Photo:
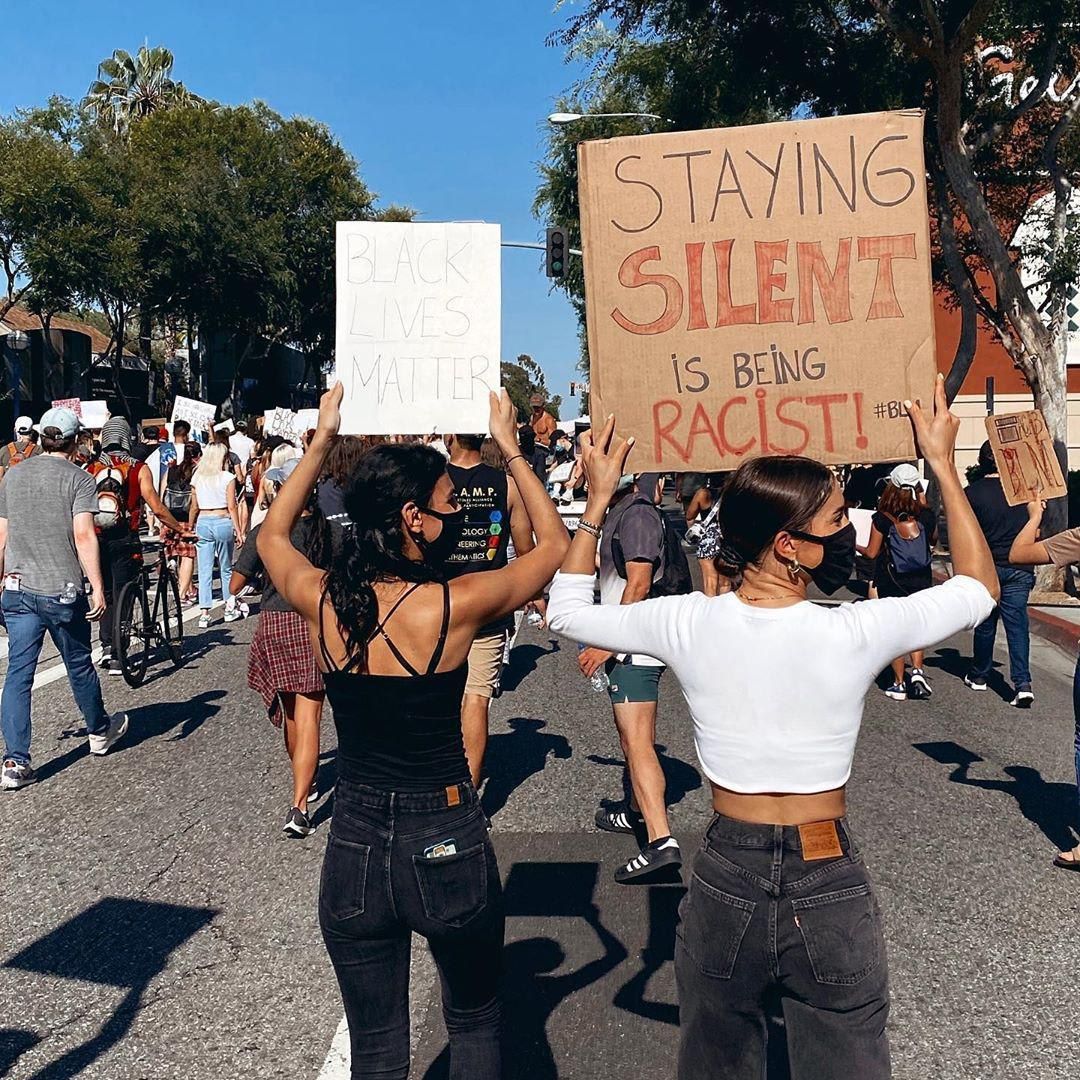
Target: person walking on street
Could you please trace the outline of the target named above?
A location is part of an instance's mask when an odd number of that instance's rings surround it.
[[[1069,529],[1042,540],[1038,537],[1045,507],[1043,501],[1033,501],[1026,506],[1028,520],[1013,542],[1009,552],[1010,563],[1017,567],[1052,564],[1057,567],[1063,567],[1080,562],[1080,528]],[[1074,760],[1077,785],[1077,820],[1080,821],[1080,656],[1078,656],[1073,681],[1074,742]],[[1080,844],[1076,844],[1070,851],[1059,851],[1054,860],[1055,867],[1080,873]]]
[[[98,678],[91,659],[90,623],[105,615],[106,605],[94,520],[98,497],[93,478],[72,463],[79,423],[72,411],[54,408],[41,417],[42,454],[27,460],[0,483],[0,573],[4,585],[0,600],[8,633],[8,667],[0,700],[0,723],[5,743],[0,788],[10,790],[24,787],[36,780],[31,764],[31,697],[35,672],[46,632],[50,635],[63,660],[76,704],[85,722],[92,755],[102,755],[126,733],[128,722],[127,714],[107,715]],[[89,602],[82,586],[84,573],[91,586]]]
[[[614,879],[621,884],[647,884],[676,877],[682,862],[679,844],[671,834],[666,805],[666,781],[655,747],[659,686],[665,663],[642,651],[622,653],[587,647],[579,653],[579,667],[587,679],[602,668],[606,671],[615,724],[623,751],[632,792],[628,807],[618,810],[599,807],[595,820],[598,827],[609,832],[638,834],[643,824],[648,841],[638,854],[616,870]],[[665,571],[665,523],[657,505],[662,478],[656,473],[643,473],[636,479],[624,476],[605,522],[599,549],[600,605],[630,606],[650,598],[655,580]]]
[[[873,598],[906,597],[933,586],[932,557],[936,536],[936,520],[926,501],[919,472],[912,464],[901,464],[892,469],[873,516],[869,540],[866,546],[856,550],[874,561]],[[933,693],[924,671],[924,653],[918,648],[911,653],[910,679],[907,675],[906,657],[902,655],[891,661],[893,681],[883,692],[892,700],[928,700]]]
[[[227,461],[227,448],[220,444],[211,444],[205,450],[191,477],[191,506],[189,520],[194,521],[197,547],[199,604],[203,612],[198,622],[201,630],[210,626],[210,612],[213,602],[213,573],[216,562],[221,578],[221,589],[225,604],[224,621],[231,622],[243,618],[243,611],[235,596],[228,594],[236,540],[243,541],[238,520],[235,475],[225,468]]]
[[[484,436],[448,435],[450,455],[447,471],[465,516],[465,526],[455,549],[447,558],[447,577],[451,580],[464,574],[500,570],[506,567],[511,539],[518,557],[531,551],[534,546],[532,528],[516,485],[506,472],[483,464],[480,453]],[[487,743],[490,703],[498,687],[507,635],[514,627],[513,613],[479,629],[469,653],[468,671],[461,716],[463,739],[473,785],[480,786]],[[531,601],[543,613],[544,601],[538,596]]]
[[[990,441],[985,441],[980,449],[978,466],[981,475],[967,486],[966,494],[991,550],[1001,587],[1001,595],[997,606],[988,618],[975,629],[973,637],[973,661],[963,682],[974,691],[987,691],[987,679],[993,667],[993,653],[999,617],[1005,629],[1014,696],[1009,704],[1018,708],[1030,708],[1034,701],[1029,660],[1030,644],[1028,601],[1035,582],[1034,572],[1028,567],[1010,564],[1010,548],[1029,520],[1026,506],[1008,506]]]
[[[304,619],[283,599],[267,576],[256,546],[262,525],[252,528],[234,564],[229,591],[236,598],[252,580],[263,580],[258,626],[250,644],[247,684],[262,696],[271,723],[282,729],[293,775],[292,801],[282,830],[293,839],[306,837],[313,831],[308,806],[318,798],[317,775],[320,747],[320,729],[325,692],[323,675],[318,667]],[[317,496],[314,491],[291,532],[292,543],[315,567],[329,568],[331,548],[330,527],[319,509]],[[298,462],[293,458],[271,478],[279,485],[284,483]]]
[[[932,417],[916,403],[908,405],[918,446],[937,478],[948,522],[955,577],[910,595],[832,606],[816,605],[806,594],[811,581],[828,595],[848,583],[857,553],[842,491],[827,465],[797,456],[758,457],[742,464],[726,485],[721,502],[722,570],[735,578],[736,590],[710,599],[698,592],[623,606],[592,604],[597,539],[632,444],[614,438],[614,419],[582,446],[590,486],[586,511],[550,593],[549,622],[554,632],[604,650],[650,654],[669,664],[683,688],[693,721],[697,755],[712,788],[714,816],[695,858],[674,950],[680,1019],[679,1080],[760,1080],[766,1073],[768,1001],[780,998],[792,1076],[817,1080],[886,1080],[890,1075],[888,969],[882,919],[863,857],[846,820],[846,795],[866,695],[883,666],[896,656],[928,647],[987,618],[1000,589],[990,553],[955,471],[954,454],[959,421],[949,413],[943,378],[937,377]]]
[[[422,444],[379,445],[364,455],[346,486],[344,505],[354,527],[328,573],[314,566],[292,543],[291,531],[311,496],[340,423],[341,384],[324,395],[312,445],[271,505],[258,542],[259,555],[284,601],[304,616],[322,668],[338,734],[339,779],[320,887],[318,919],[340,985],[348,1023],[354,1076],[406,1077],[410,1068],[409,981],[412,934],[426,937],[439,974],[450,1048],[449,1075],[457,1080],[496,1080],[502,1075],[499,1000],[504,929],[501,881],[495,853],[466,759],[460,728],[469,650],[479,630],[531,600],[551,577],[568,546],[567,534],[557,512],[517,446],[514,406],[505,392],[491,398],[490,429],[506,456],[537,537],[534,549],[498,571],[445,578],[446,557],[455,546],[465,519],[440,453]]]
[[[28,416],[20,416],[16,421],[14,427],[14,440],[5,445],[0,451],[0,479],[13,466],[30,457],[40,454],[43,448],[33,440],[34,431],[32,419]]]
[[[202,457],[202,447],[198,442],[188,444],[183,462],[179,464],[174,461],[169,467],[166,475],[163,500],[170,513],[184,528],[182,534],[163,525],[162,534],[163,551],[166,558],[177,560],[178,583],[182,607],[189,608],[197,602],[198,596],[192,586],[197,555],[197,547],[191,531],[191,478]]]
[[[107,607],[113,608],[122,588],[141,573],[142,548],[139,533],[144,505],[153,511],[162,525],[178,533],[186,531],[160,499],[150,469],[131,455],[131,432],[126,418],[115,416],[106,420],[101,433],[102,448],[99,456],[86,467],[95,482],[98,502],[95,518],[99,538],[101,567]],[[110,676],[122,676],[121,662],[113,658],[113,619],[107,618],[101,621],[100,634],[102,649],[101,664]]]

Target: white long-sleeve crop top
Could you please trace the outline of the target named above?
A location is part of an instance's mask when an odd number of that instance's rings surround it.
[[[895,657],[933,645],[986,619],[995,605],[987,589],[975,579],[959,576],[908,597],[872,600],[829,607],[803,602],[779,609],[752,608],[732,593],[709,599],[700,593],[649,600],[625,606],[593,606],[593,576],[559,573],[551,588],[547,620],[554,631],[578,642],[616,652],[647,653],[670,665],[678,678],[693,719],[696,749],[703,771],[715,784],[740,793],[815,793],[842,787],[849,777],[867,691],[882,668]]]

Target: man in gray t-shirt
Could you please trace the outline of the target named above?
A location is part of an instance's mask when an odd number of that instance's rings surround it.
[[[46,631],[54,641],[66,667],[73,694],[87,726],[91,754],[103,754],[127,731],[127,715],[107,716],[90,654],[90,621],[104,615],[105,603],[94,517],[98,500],[93,478],[72,464],[79,423],[69,409],[49,409],[41,419],[42,454],[26,459],[0,482],[0,602],[8,632],[9,661],[0,701],[0,725],[5,743],[0,789],[15,790],[36,780],[30,764],[31,696],[36,668]],[[89,603],[82,587],[84,572],[92,587]]]

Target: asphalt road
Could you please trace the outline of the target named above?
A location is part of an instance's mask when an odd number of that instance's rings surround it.
[[[34,756],[41,783],[0,798],[0,1075],[47,1080],[76,1076],[117,1080],[346,1076],[331,1046],[341,1020],[340,997],[317,930],[315,899],[332,798],[319,805],[317,834],[302,843],[286,840],[278,830],[290,796],[285,750],[244,680],[251,621],[200,633],[188,623],[187,661],[179,671],[160,663],[140,691],[108,679],[106,703],[131,715],[129,738],[103,759],[89,758],[65,679],[34,691]],[[895,703],[871,693],[850,792],[851,816],[877,883],[887,920],[893,991],[894,1071],[901,1080],[1073,1077],[1080,1039],[1072,1022],[1077,951],[1072,942],[1080,880],[1050,866],[1066,823],[1074,820],[1070,659],[1047,646],[1034,648],[1037,707],[1021,714],[994,693],[974,695],[960,683],[967,643],[955,639],[931,654],[932,703]],[[577,675],[573,647],[542,633],[524,631],[495,709],[487,800],[508,895],[507,1076],[598,1079],[674,1075],[677,1015],[671,958],[678,887],[619,888],[610,875],[633,841],[596,832],[591,823],[597,803],[622,791],[622,763],[608,707]],[[662,686],[660,733],[675,832],[689,849],[708,821],[708,798],[696,768],[686,707],[670,673]],[[418,949],[412,1006],[417,1076],[445,1076],[444,1038],[432,965]],[[332,782],[334,737],[326,717],[322,784]]]

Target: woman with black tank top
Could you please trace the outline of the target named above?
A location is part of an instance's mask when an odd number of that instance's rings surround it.
[[[445,556],[453,549],[464,520],[441,454],[427,446],[400,444],[377,446],[363,457],[345,488],[344,505],[355,531],[328,573],[315,567],[290,543],[290,532],[318,477],[339,425],[340,384],[323,396],[318,428],[309,448],[266,516],[258,541],[258,552],[278,591],[307,621],[325,676],[338,734],[339,783],[321,882],[319,912],[323,935],[341,986],[351,1037],[352,1077],[407,1077],[409,1066],[408,988],[411,932],[427,937],[441,977],[444,1016],[450,1040],[450,1076],[456,1080],[491,1080],[501,1075],[498,995],[504,922],[498,866],[464,755],[460,717],[469,649],[479,628],[525,604],[551,579],[569,544],[554,506],[517,445],[514,407],[505,393],[492,399],[491,430],[506,458],[536,533],[536,547],[503,569],[445,580]]]

